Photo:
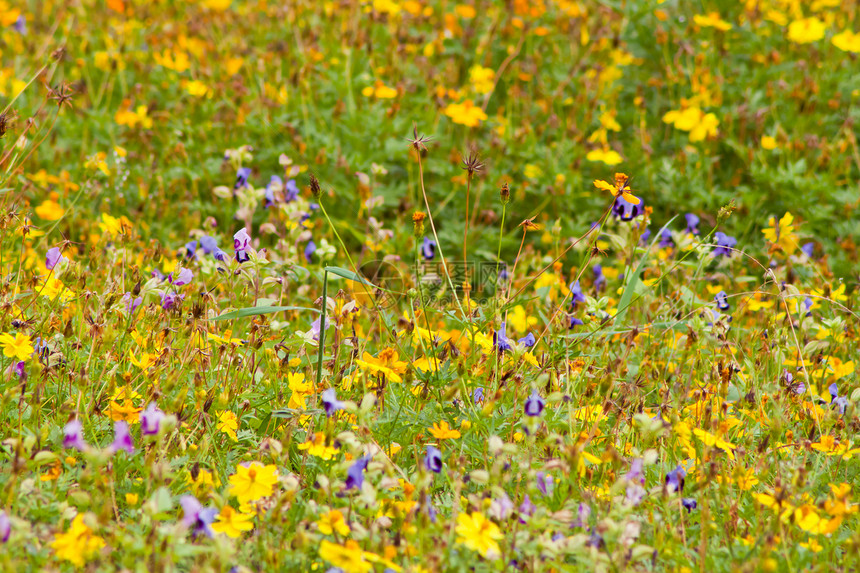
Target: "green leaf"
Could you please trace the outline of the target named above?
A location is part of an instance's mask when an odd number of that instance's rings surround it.
[[[209,321],[214,321],[231,320],[251,316],[269,314],[284,311],[308,311],[317,313],[321,312],[316,309],[307,307],[285,306],[266,306],[262,307],[248,307],[228,312],[213,318]]]
[[[386,290],[378,287],[366,279],[349,270],[338,267],[329,267],[325,267],[325,271],[332,274],[375,288],[380,288],[380,290]]]

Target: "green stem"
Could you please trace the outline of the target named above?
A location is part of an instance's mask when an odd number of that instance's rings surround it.
[[[323,359],[325,339],[326,325],[327,297],[327,270],[324,270],[320,326],[320,331],[318,347],[318,353],[316,379],[316,384],[315,393],[321,384]]]

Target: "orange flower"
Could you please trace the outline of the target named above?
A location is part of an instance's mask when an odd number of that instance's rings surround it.
[[[438,440],[453,439],[461,438],[461,434],[458,430],[450,428],[447,421],[442,421],[441,423],[437,423],[427,430]]]
[[[616,197],[620,197],[632,204],[637,205],[641,202],[639,198],[630,193],[629,182],[629,177],[625,174],[616,172],[614,185],[602,180],[595,180],[594,183],[595,187],[609,191]]]

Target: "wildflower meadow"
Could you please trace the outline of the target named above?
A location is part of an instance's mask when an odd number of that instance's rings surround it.
[[[0,0],[0,571],[415,573],[505,571],[832,572],[860,569],[859,278],[860,1],[839,0]]]

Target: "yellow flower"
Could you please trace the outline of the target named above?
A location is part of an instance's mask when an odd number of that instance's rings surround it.
[[[523,171],[525,177],[532,179],[537,179],[543,175],[543,170],[539,166],[532,164],[525,164]]]
[[[186,84],[186,91],[191,95],[197,97],[206,97],[211,98],[213,94],[209,88],[203,83],[198,80],[192,80]]]
[[[602,162],[607,165],[612,166],[620,164],[623,160],[619,153],[607,147],[603,148],[591,150],[586,156],[586,160],[594,162]]]
[[[697,106],[692,106],[681,110],[673,110],[666,113],[663,117],[664,123],[673,124],[675,128],[684,131],[689,132],[689,138],[691,142],[696,142],[701,141],[710,136],[717,136],[719,121],[713,113],[706,113]]]
[[[218,420],[217,428],[222,432],[226,433],[233,441],[237,441],[238,420],[235,414],[230,411],[223,411],[218,416]]]
[[[492,91],[494,84],[495,73],[492,69],[483,67],[479,65],[476,65],[470,68],[469,73],[470,82],[477,93],[486,94]]]
[[[472,100],[467,100],[462,103],[452,103],[447,106],[444,111],[445,115],[451,118],[454,123],[464,125],[468,127],[477,127],[481,122],[489,118],[480,107],[475,106]]]
[[[777,223],[774,217],[769,218],[767,228],[762,229],[765,238],[772,243],[772,249],[782,250],[786,254],[791,254],[797,250],[798,246],[798,237],[793,233],[794,229],[793,224],[793,215],[787,212]]]
[[[47,199],[34,209],[36,213],[42,219],[50,221],[56,221],[63,217],[65,211],[57,202],[50,199]]]
[[[255,501],[272,494],[275,485],[278,481],[278,472],[275,465],[264,465],[258,462],[254,462],[247,466],[238,465],[235,473],[229,477],[230,486],[229,494],[236,497],[240,504]]]
[[[221,485],[220,479],[210,471],[203,469],[199,469],[195,480],[190,473],[187,477],[186,482],[191,488],[194,493],[197,497],[201,497],[216,487]]]
[[[108,416],[114,421],[125,421],[130,424],[139,423],[139,416],[143,408],[134,406],[132,400],[139,398],[141,395],[126,386],[121,386],[116,389],[111,398],[109,404]]]
[[[711,12],[706,15],[694,15],[694,20],[695,24],[701,27],[711,27],[721,31],[728,31],[733,27],[729,22],[722,20],[718,12]]]
[[[324,540],[320,543],[319,552],[320,557],[334,566],[342,570],[346,573],[365,573],[371,571],[373,568],[372,564],[364,559],[364,553],[354,541],[348,541],[344,546]]]
[[[373,86],[366,87],[362,90],[362,94],[367,97],[375,97],[379,99],[394,99],[398,94],[397,90],[387,86],[381,81],[377,80]]]
[[[369,371],[371,375],[383,375],[389,380],[395,382],[402,382],[401,374],[405,373],[407,367],[407,363],[399,360],[398,353],[392,348],[388,347],[379,352],[377,358],[365,351],[361,360],[356,360],[356,364],[363,370]]]
[[[128,107],[121,108],[115,115],[115,120],[118,125],[126,125],[132,128],[139,126],[147,129],[152,128],[153,124],[152,118],[148,116],[147,106],[141,105],[133,111]]]
[[[253,525],[251,522],[253,515],[236,511],[230,505],[225,505],[216,517],[216,521],[211,526],[213,531],[219,533],[223,533],[232,538],[237,538],[241,536],[243,532],[253,530]]]
[[[485,518],[480,512],[474,512],[470,515],[465,513],[458,514],[456,532],[458,536],[457,542],[473,550],[478,551],[484,558],[493,559],[500,557],[501,553],[498,541],[504,537],[496,524]]]
[[[796,43],[803,44],[814,42],[824,38],[826,27],[825,23],[815,17],[810,17],[792,21],[788,28],[788,39]]]
[[[334,531],[343,536],[350,534],[350,528],[341,512],[337,510],[332,510],[322,515],[321,515],[317,525],[320,532],[326,535],[331,535]]]
[[[134,493],[126,493],[125,496],[126,503],[131,506],[136,506],[139,500],[139,495]]]
[[[629,178],[626,174],[620,173],[616,173],[615,176],[614,184],[611,184],[603,180],[595,180],[593,185],[597,188],[610,191],[616,198],[620,196],[625,200],[635,205],[640,204],[640,199],[630,193],[630,189],[628,184]]]
[[[337,452],[337,448],[327,445],[325,434],[318,432],[306,442],[299,445],[298,450],[306,450],[312,455],[320,458],[324,460],[330,460]]]
[[[717,436],[698,428],[694,428],[692,431],[706,446],[714,446],[726,452],[730,459],[734,459],[733,450],[738,447]]]
[[[102,221],[98,224],[103,233],[115,235],[125,234],[132,226],[130,222],[124,215],[119,218],[116,218],[106,213],[102,213],[101,218]]]
[[[772,150],[778,147],[777,142],[775,138],[771,136],[762,136],[761,141],[761,147],[766,150]]]
[[[455,11],[460,18],[468,19],[472,19],[476,17],[477,13],[476,9],[473,6],[465,4],[459,4],[455,7]]]
[[[451,429],[447,421],[443,421],[440,423],[436,423],[430,428],[428,428],[429,432],[438,440],[453,439],[461,438],[461,433],[455,429]]]
[[[829,435],[825,435],[820,437],[819,441],[811,444],[811,447],[816,450],[826,453],[833,452],[836,448],[836,442],[834,437]]]
[[[860,33],[855,33],[849,30],[845,30],[844,32],[837,34],[831,39],[834,46],[843,51],[849,52],[860,53]]]
[[[230,6],[232,0],[203,0],[202,5],[214,11],[222,12],[227,10]]]
[[[24,361],[30,358],[34,351],[34,348],[30,337],[19,332],[14,335],[7,333],[0,334],[0,344],[3,348],[3,352],[6,357],[14,358],[19,361]]]
[[[95,534],[84,522],[83,514],[77,514],[68,531],[57,535],[51,545],[59,559],[68,560],[78,567],[82,567],[88,559],[105,546],[104,540]]]

